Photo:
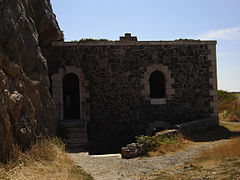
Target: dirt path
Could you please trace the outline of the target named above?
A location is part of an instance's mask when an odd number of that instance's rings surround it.
[[[89,156],[88,153],[84,153],[68,154],[72,158],[76,165],[81,166],[84,170],[90,174],[97,180],[139,180],[141,175],[153,175],[155,172],[164,170],[171,167],[183,165],[184,163],[189,161],[196,155],[204,148],[209,148],[209,147],[223,143],[224,143],[228,140],[221,140],[217,141],[209,142],[204,142],[194,144],[187,148],[186,150],[175,153],[157,157],[143,157],[131,159],[122,159],[120,154],[109,155],[103,156]]]

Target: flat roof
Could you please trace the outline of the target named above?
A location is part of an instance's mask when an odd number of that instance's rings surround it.
[[[51,46],[55,47],[58,46],[106,46],[129,45],[133,45],[137,46],[144,45],[216,45],[218,41],[214,40],[209,40],[205,41],[197,40],[175,40],[173,41],[95,41],[77,42],[53,42],[52,41]]]

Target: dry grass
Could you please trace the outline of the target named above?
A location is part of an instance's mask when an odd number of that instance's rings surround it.
[[[32,149],[24,153],[21,152],[18,147],[15,147],[13,152],[11,154],[11,161],[4,165],[0,165],[0,179],[8,179],[15,180],[19,179],[24,180],[33,180],[38,179],[45,180],[81,180],[92,179],[91,177],[78,167],[76,167],[70,159],[65,153],[64,148],[64,144],[58,139],[46,139],[39,141],[30,148]]]
[[[236,122],[240,122],[240,97],[238,93],[222,91],[218,91],[219,101],[219,119],[225,121]]]
[[[169,140],[165,140],[165,143],[160,144],[160,145],[150,149],[147,154],[147,156],[152,157],[154,157],[169,153],[176,152],[180,150],[184,149],[189,145],[193,143],[193,142],[190,141],[185,137],[181,134],[179,134],[173,137]]]
[[[234,132],[239,132],[240,134],[240,123],[230,123],[222,121],[219,121],[219,125],[224,127],[228,129],[229,131]]]
[[[205,149],[198,155],[197,160],[202,161],[206,161],[206,160],[210,161],[214,161],[221,160],[225,158],[232,157],[240,157],[240,137],[236,137],[228,141],[228,142],[218,146],[214,147],[210,149]]]
[[[170,179],[174,180],[197,179],[220,179],[229,180],[233,179],[240,180],[240,136],[226,140],[225,144],[219,144],[221,145],[214,146],[209,149],[203,149],[201,153],[193,160],[189,162],[185,163],[185,165],[167,169],[163,172],[156,172],[148,179],[166,179],[170,180]],[[224,127],[225,128],[234,133],[240,132],[240,124],[232,124],[220,122],[222,123],[220,124],[225,126],[222,128],[223,132],[219,132],[221,128],[216,132],[221,133],[225,133]],[[200,137],[204,134],[199,134]],[[215,135],[215,132],[211,134]]]

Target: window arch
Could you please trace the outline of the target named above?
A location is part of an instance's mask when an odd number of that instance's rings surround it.
[[[150,98],[165,98],[166,96],[166,87],[165,78],[164,74],[160,71],[155,71],[153,72],[152,72],[149,79],[150,89]]]

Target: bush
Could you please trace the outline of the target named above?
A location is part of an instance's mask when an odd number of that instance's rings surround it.
[[[158,156],[162,154],[165,154],[169,152],[174,152],[185,147],[186,145],[190,143],[182,134],[176,134],[178,135],[173,135],[169,136],[167,135],[153,136],[153,137],[141,135],[140,136],[136,136],[136,141],[138,144],[142,144],[146,146],[147,148],[147,156]]]
[[[87,38],[83,38],[78,41],[70,41],[73,42],[108,42],[111,40],[105,39],[97,39]]]
[[[221,90],[220,91],[219,89],[218,94],[219,103],[223,104],[227,104],[232,102],[237,99],[238,99],[237,93],[233,92],[229,92]]]
[[[153,139],[149,136],[141,135],[139,136],[134,137],[136,138],[137,145],[138,144],[142,144],[147,147],[149,147],[152,140]]]
[[[220,120],[229,121],[240,121],[240,101],[238,95],[238,93],[232,92],[228,92],[220,90],[218,91],[219,107],[219,118]]]
[[[67,156],[64,150],[65,144],[58,138],[42,138],[32,145],[30,149],[24,152],[17,146],[15,146],[10,154],[10,158],[11,158],[7,164],[0,164],[0,179],[22,179],[26,180],[39,179],[51,179],[66,180],[64,179],[73,180],[81,180],[94,179],[90,175],[86,174],[80,167],[76,167],[72,160]]]
[[[169,136],[171,137],[164,135],[150,137],[150,136],[139,135],[141,136],[136,136],[136,141],[138,144],[142,144],[147,147],[148,147],[149,150],[152,149],[156,148],[163,145],[176,145],[178,144],[177,139],[178,139],[177,136]]]

